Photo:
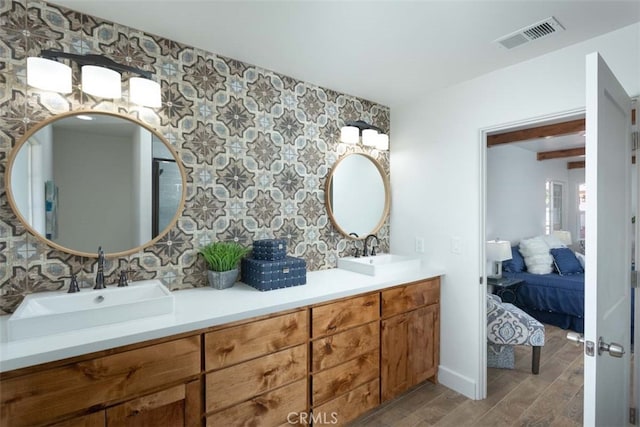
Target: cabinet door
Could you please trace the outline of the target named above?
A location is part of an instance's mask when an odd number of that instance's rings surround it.
[[[105,427],[105,411],[103,410],[98,412],[83,416],[78,417],[61,422],[55,424],[49,427]]]
[[[420,383],[432,377],[437,381],[437,377],[439,345],[439,330],[438,305],[431,305],[408,313],[408,335],[407,342],[408,346],[407,357],[408,361],[407,365],[409,381],[409,387]]]
[[[382,321],[381,343],[382,349],[381,377],[382,385],[382,400],[387,401],[399,395],[410,388],[430,378],[437,382],[437,372],[439,361],[439,305],[430,305],[416,310],[391,317]]]
[[[392,399],[410,387],[410,379],[408,375],[408,347],[409,325],[409,314],[404,313],[381,321],[381,346],[382,350],[381,371],[381,380],[382,400],[385,401]]]
[[[107,409],[107,427],[116,426],[172,426],[172,427],[201,425],[200,416],[200,381],[196,380],[187,384],[183,384],[126,402]]]

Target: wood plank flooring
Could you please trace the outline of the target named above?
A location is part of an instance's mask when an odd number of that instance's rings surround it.
[[[582,426],[583,400],[583,349],[565,340],[566,330],[545,324],[546,342],[541,354],[540,375],[531,375],[531,347],[516,345],[516,365],[514,370],[488,368],[487,399],[479,401],[471,400],[443,386],[428,382],[354,421],[350,426],[357,427],[489,426]]]

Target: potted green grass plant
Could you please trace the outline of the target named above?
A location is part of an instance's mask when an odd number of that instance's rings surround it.
[[[240,260],[250,252],[250,249],[234,242],[214,242],[200,248],[199,252],[208,264],[208,280],[211,287],[218,289],[224,289],[233,286],[238,277]]]

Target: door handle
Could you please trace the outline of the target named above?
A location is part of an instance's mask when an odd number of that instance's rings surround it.
[[[594,357],[595,353],[595,346],[594,342],[585,340],[584,335],[576,332],[568,332],[566,338],[570,341],[574,342],[576,345],[585,344],[585,355]]]
[[[585,342],[584,336],[582,334],[575,332],[568,332],[566,336],[568,340],[573,342],[577,345],[582,344]]]
[[[620,358],[624,355],[625,351],[622,345],[615,343],[606,344],[601,336],[598,342],[598,355],[602,355],[603,352],[608,352],[610,356]],[[576,332],[568,332],[566,337],[568,340],[573,342],[577,345],[585,343],[584,335]],[[593,352],[594,343],[590,341],[586,341],[586,346],[585,351],[588,356],[594,356],[594,350]]]
[[[625,352],[623,346],[619,344],[613,342],[609,344],[604,342],[602,337],[600,337],[598,343],[598,353],[600,356],[603,352],[607,351],[611,357],[621,358]]]

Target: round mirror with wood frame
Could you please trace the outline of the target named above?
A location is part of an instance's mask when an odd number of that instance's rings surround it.
[[[390,206],[390,186],[386,173],[380,164],[371,156],[361,153],[353,153],[345,156],[338,160],[330,171],[326,184],[325,193],[325,202],[330,219],[338,231],[346,237],[358,239],[364,239],[367,235],[377,233],[386,221]]]
[[[186,193],[186,174],[178,155],[168,142],[150,126],[132,117],[114,113],[85,110],[57,115],[36,125],[17,143],[10,154],[5,175],[6,190],[9,203],[18,219],[30,233],[51,247],[76,256],[96,257],[99,245],[103,248],[106,256],[117,257],[137,252],[157,242],[175,225],[184,208]]]

